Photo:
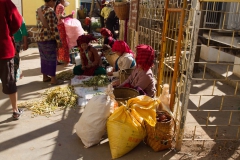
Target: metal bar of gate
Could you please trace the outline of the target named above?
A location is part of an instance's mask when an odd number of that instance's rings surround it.
[[[226,2],[226,0],[198,0],[201,2]],[[227,2],[240,2],[240,0],[227,0]]]
[[[200,7],[199,2],[195,1],[197,2],[196,4],[193,17],[193,29],[191,35],[192,35],[191,40],[191,45],[190,43],[191,48],[189,58],[189,65],[186,69],[186,77],[187,77],[184,88],[185,94],[184,98],[183,96],[181,111],[181,116],[178,132],[176,139],[176,144],[175,146],[176,150],[181,150],[182,140],[183,140],[184,128],[186,120],[187,111],[189,99],[190,89],[191,88],[193,69],[195,56],[196,52],[196,48],[198,39],[199,24],[201,15],[201,11],[200,13],[199,8]]]
[[[181,15],[179,29],[178,40],[176,52],[176,56],[175,60],[173,76],[171,88],[171,93],[170,104],[170,108],[172,112],[174,109],[173,110],[175,98],[175,90],[177,81],[179,66],[179,62],[181,51],[181,44],[183,33],[183,25],[185,16],[184,11],[184,9],[177,9],[179,13],[180,11]]]
[[[166,48],[166,34],[167,30],[168,22],[169,15],[167,11],[166,14],[164,16],[164,21],[165,21],[164,23],[162,35],[162,39],[161,43],[162,42],[160,47],[161,49],[160,54],[161,54],[160,58],[161,56],[159,63],[159,70],[157,78],[157,91],[156,96],[160,96],[161,91],[161,87],[160,84],[162,83],[163,71],[164,65],[163,61],[164,63],[164,59]],[[167,9],[168,8],[169,0],[166,0],[165,3],[165,9]]]

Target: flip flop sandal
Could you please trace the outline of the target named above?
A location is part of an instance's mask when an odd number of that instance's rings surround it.
[[[43,79],[43,82],[50,82],[51,81],[51,77],[47,77],[49,78]]]
[[[12,118],[14,119],[12,120],[18,120],[21,116],[23,112],[23,110],[22,109],[18,109],[18,112],[13,112]]]
[[[57,80],[57,82],[55,83],[50,83],[52,86],[59,85],[63,84],[65,82],[61,80]]]

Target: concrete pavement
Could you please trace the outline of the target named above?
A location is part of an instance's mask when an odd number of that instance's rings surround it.
[[[25,109],[24,113],[19,121],[12,121],[12,111],[10,102],[7,96],[0,92],[0,160],[10,160],[14,159],[23,160],[66,160],[64,159],[73,160],[111,160],[111,154],[108,142],[103,144],[86,149],[79,138],[76,134],[74,128],[75,123],[79,120],[82,111],[81,108],[77,107],[73,109],[66,109],[58,111],[53,115],[48,118],[44,116],[39,116],[32,118],[31,111]],[[36,48],[29,48],[28,50],[21,53],[21,62],[20,66],[23,71],[24,78],[17,82],[19,102],[36,99],[40,98],[40,93],[50,87],[48,83],[42,83],[42,76],[40,70],[40,63],[38,49]],[[160,160],[164,155],[164,159],[173,159],[174,152],[168,153],[170,151],[155,152],[149,147],[143,143],[142,143],[127,154],[119,159],[126,160],[143,160],[147,159],[152,160]],[[58,66],[56,70],[60,71],[72,69],[73,67],[64,68],[63,66]],[[65,82],[66,85],[69,82]],[[0,89],[2,89],[1,84]]]

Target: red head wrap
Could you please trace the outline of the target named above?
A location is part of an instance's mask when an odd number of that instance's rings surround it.
[[[88,44],[91,42],[89,41],[96,40],[96,38],[95,38],[91,35],[82,35],[78,37],[77,41],[77,45],[80,47],[82,46],[80,45],[84,43]]]
[[[102,35],[107,37],[111,36],[112,38],[113,35],[110,30],[109,30],[106,28],[101,28],[100,32],[101,34]]]
[[[133,53],[127,44],[123,41],[115,41],[112,47],[112,51],[115,52],[120,52],[121,54],[125,53],[129,53],[133,54]]]
[[[151,46],[142,44],[136,47],[137,51],[136,61],[138,67],[139,64],[140,65],[142,66],[143,70],[147,71],[147,70],[151,68],[154,62],[154,51]]]

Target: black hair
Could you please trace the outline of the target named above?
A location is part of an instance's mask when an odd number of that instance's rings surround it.
[[[51,0],[44,0],[44,2],[50,2]],[[52,0],[54,1],[59,1],[57,0]]]
[[[57,5],[61,3],[61,0],[57,0],[55,5],[54,10],[56,13],[56,9]]]

